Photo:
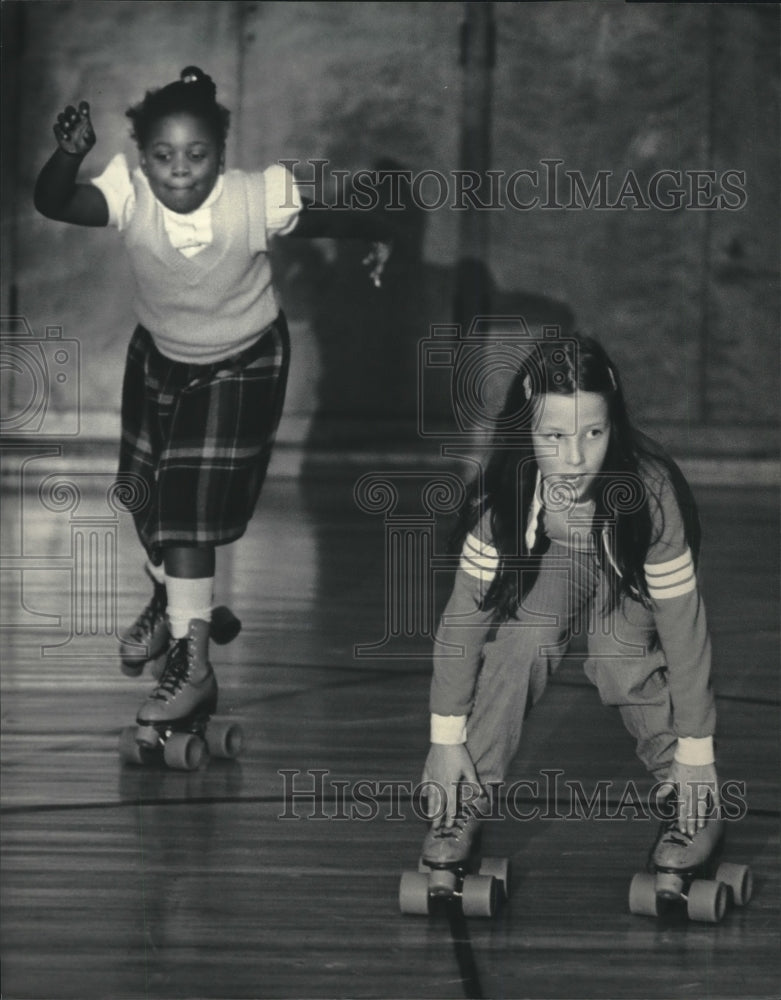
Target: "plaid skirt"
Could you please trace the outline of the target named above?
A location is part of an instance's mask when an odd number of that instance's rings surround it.
[[[283,313],[259,335],[258,340],[241,352],[217,363],[204,365],[186,364],[166,359],[154,345],[150,332],[138,325],[129,344],[122,396],[122,428],[117,495],[133,515],[139,538],[155,564],[160,562],[164,546],[226,544],[244,535],[263,485],[283,405],[289,365],[289,334]]]

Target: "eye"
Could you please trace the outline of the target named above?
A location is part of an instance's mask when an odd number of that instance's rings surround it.
[[[153,155],[154,159],[159,162],[166,162],[171,159],[171,154],[166,152],[160,151],[156,151]]]
[[[189,155],[190,159],[195,162],[199,162],[206,159],[207,153],[204,151],[197,150],[199,151],[191,151]]]

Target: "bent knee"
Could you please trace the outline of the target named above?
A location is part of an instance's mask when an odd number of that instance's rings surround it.
[[[609,706],[618,707],[630,705],[656,703],[668,698],[668,689],[664,664],[658,656],[650,655],[638,660],[613,657],[614,659],[589,657],[584,664],[584,671],[589,681],[597,687],[602,703]]]

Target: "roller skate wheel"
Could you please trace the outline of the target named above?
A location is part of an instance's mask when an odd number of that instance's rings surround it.
[[[707,880],[695,880],[690,884],[687,901],[687,913],[690,920],[711,923],[717,923],[721,921],[726,910],[728,895],[727,886],[722,882]]]
[[[655,880],[656,894],[659,898],[667,900],[676,900],[680,898],[684,888],[684,882],[683,877],[677,874],[668,872],[658,872]]]
[[[241,751],[243,744],[243,732],[239,724],[223,720],[210,720],[206,732],[206,741],[210,755],[217,758],[230,759],[236,758]]]
[[[716,880],[725,884],[732,890],[733,903],[740,907],[746,905],[752,897],[753,887],[753,875],[749,866],[731,863],[720,863],[716,873]]]
[[[508,900],[510,896],[510,882],[511,866],[508,858],[485,858],[481,860],[479,868],[479,874],[493,877],[497,881],[499,889],[504,899]]]
[[[239,635],[242,626],[241,622],[227,606],[220,606],[212,610],[210,626],[210,637],[217,645],[224,645],[229,643]]]
[[[456,874],[453,870],[447,869],[432,869],[427,879],[429,890],[432,895],[450,895],[455,891],[457,879]]]
[[[658,912],[656,889],[656,879],[654,875],[642,872],[635,875],[630,883],[629,896],[629,908],[632,915],[657,916]]]
[[[429,915],[429,883],[428,876],[420,872],[413,872],[409,871],[402,874],[399,886],[399,906],[401,912],[406,914]]]
[[[203,742],[198,736],[188,733],[173,733],[164,745],[164,759],[167,766],[173,769],[191,771],[197,769],[201,762],[205,747]]]
[[[140,765],[145,762],[143,749],[137,739],[137,726],[130,726],[122,729],[120,735],[118,747],[120,757],[123,762]]]
[[[154,725],[142,725],[140,724],[135,727],[135,739],[143,748],[152,749],[158,747],[160,739],[159,733]]]
[[[135,659],[129,657],[125,658],[121,658],[120,665],[121,672],[126,676],[132,678],[137,678],[142,674],[147,661],[145,659],[137,658]]]
[[[462,908],[465,916],[484,917],[492,917],[497,910],[499,901],[499,886],[496,879],[488,875],[471,875],[465,877],[462,889]]]

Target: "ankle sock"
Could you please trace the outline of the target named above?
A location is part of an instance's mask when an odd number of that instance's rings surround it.
[[[169,626],[173,639],[186,637],[190,620],[194,619],[211,620],[212,601],[214,577],[190,579],[166,576],[165,581],[167,589]]]

